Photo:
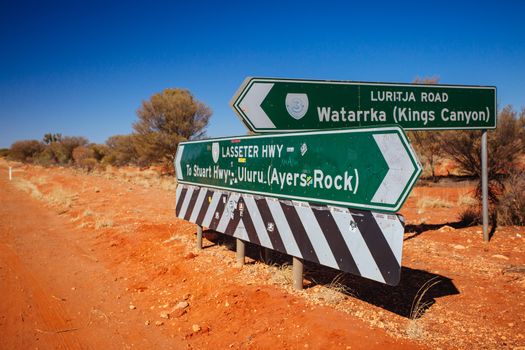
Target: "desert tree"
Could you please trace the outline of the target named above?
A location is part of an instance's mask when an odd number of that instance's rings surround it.
[[[498,113],[497,129],[488,131],[488,162],[489,198],[492,214],[494,215],[499,197],[504,189],[505,179],[516,166],[516,162],[522,153],[523,147],[524,130],[515,110],[511,106],[507,106]],[[442,145],[443,151],[446,155],[457,163],[459,168],[463,175],[474,176],[481,179],[481,136],[481,131],[473,131],[464,130],[446,132]],[[476,192],[477,197],[480,198],[481,192],[481,180],[480,180],[477,187]]]
[[[86,138],[78,136],[67,136],[63,137],[60,137],[59,141],[55,142],[51,142],[46,148],[46,151],[50,153],[51,160],[52,158],[55,164],[56,163],[65,165],[73,163],[73,150],[80,146],[86,146],[89,142]]]
[[[44,149],[44,145],[37,140],[20,140],[22,141],[17,141],[12,144],[9,151],[9,158],[13,160],[24,162],[32,162]]]
[[[176,152],[179,142],[203,137],[210,117],[212,113],[210,108],[195,98],[187,89],[169,88],[155,94],[148,100],[143,102],[137,111],[138,121],[133,126],[135,136],[134,140],[140,163],[145,164],[164,161],[172,166],[174,161]]]
[[[102,162],[113,165],[121,166],[123,165],[134,164],[138,162],[138,156],[135,144],[135,135],[116,135],[109,137],[106,141],[107,152],[102,160]]]
[[[46,144],[50,144],[54,142],[60,142],[62,138],[62,134],[58,133],[46,133],[45,135],[44,133],[43,142]]]

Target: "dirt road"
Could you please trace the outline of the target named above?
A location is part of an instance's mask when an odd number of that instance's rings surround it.
[[[400,337],[385,330],[385,320],[375,316],[376,328],[357,316],[334,307],[328,301],[327,295],[313,303],[306,293],[294,293],[287,287],[286,272],[254,261],[242,269],[235,267],[233,253],[226,245],[215,245],[207,240],[208,248],[200,252],[193,250],[195,226],[175,219],[173,214],[174,190],[143,186],[103,176],[89,176],[65,169],[50,169],[22,166],[16,167],[13,181],[7,180],[6,163],[1,162],[0,170],[0,349],[121,349],[125,348],[186,349],[272,349],[406,349],[427,348],[423,343]],[[350,297],[339,293],[341,302]],[[285,281],[281,283],[277,277],[281,276]]]

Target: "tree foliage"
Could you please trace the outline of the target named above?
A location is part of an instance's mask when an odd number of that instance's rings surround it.
[[[152,96],[148,101],[143,101],[137,112],[139,120],[133,124],[135,138],[134,140],[140,163],[147,163],[163,161],[173,163],[179,142],[203,137],[210,117],[212,113],[210,108],[195,98],[187,89],[166,89]]]
[[[517,114],[510,105],[502,109],[498,115],[497,129],[488,131],[488,161],[489,199],[493,213],[495,212],[499,197],[503,192],[505,188],[505,178],[507,178],[511,169],[515,169],[518,158],[523,154],[524,145],[523,142],[525,131],[521,125],[521,121],[517,118]],[[461,172],[465,175],[474,176],[481,179],[481,131],[464,131],[449,131],[445,133],[442,142],[442,148],[445,155],[457,163]],[[477,193],[478,199],[481,195],[481,182],[479,182],[477,188]]]
[[[108,164],[120,166],[131,164],[136,164],[138,160],[138,156],[135,145],[135,135],[115,135],[108,138],[106,142],[107,149],[107,153],[102,160]]]
[[[44,149],[43,145],[37,140],[20,140],[22,141],[17,141],[12,144],[9,153],[9,158],[13,160],[24,162],[32,162],[37,155]]]
[[[50,144],[53,142],[60,142],[62,138],[62,135],[59,133],[46,133],[43,138],[43,142],[46,144]]]

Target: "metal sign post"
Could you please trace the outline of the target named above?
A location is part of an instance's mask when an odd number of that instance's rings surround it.
[[[481,147],[481,166],[482,198],[482,210],[483,239],[486,243],[489,241],[488,222],[488,168],[487,164],[488,160],[487,149],[487,130],[482,130]]]

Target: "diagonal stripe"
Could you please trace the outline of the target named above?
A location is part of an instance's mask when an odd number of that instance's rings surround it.
[[[180,211],[186,195],[187,191],[187,187],[186,186],[178,185],[182,187],[181,191],[180,196],[177,197],[176,212],[177,217],[181,218]]]
[[[231,192],[226,202],[225,208],[217,226],[216,231],[223,233],[226,233],[225,230],[230,220],[234,219],[235,212],[237,208],[237,204],[240,194],[235,192]]]
[[[212,198],[211,202],[204,218],[202,222],[202,226],[205,227],[211,228],[210,224],[215,214],[217,206],[219,205],[219,201],[221,201],[222,195],[223,194],[219,191],[215,191]]]
[[[270,239],[266,230],[266,227],[261,217],[259,209],[257,205],[253,196],[249,195],[245,195],[243,198],[246,204],[246,209],[250,212],[251,218],[262,246],[272,249],[274,249]]]
[[[267,202],[269,199],[265,197],[258,197],[255,201],[259,210],[264,227],[265,231],[267,232],[272,244],[274,250],[278,251],[282,253],[287,253],[278,228],[268,206]],[[271,231],[267,229],[269,224],[273,224],[273,230]]]
[[[196,223],[196,221],[197,217],[201,210],[203,202],[205,198],[207,192],[206,188],[201,187],[191,215],[189,219],[190,222]]]
[[[348,209],[344,208],[335,208],[332,211],[332,215],[341,233],[346,245],[353,257],[361,276],[383,283],[385,282],[382,275],[363,238],[361,233]],[[358,218],[361,214],[355,211],[354,216]]]
[[[240,210],[238,209],[240,200],[239,199],[240,194],[238,194],[236,199],[235,197],[235,209],[231,215],[231,216],[226,213],[222,216],[230,216],[228,221],[227,222],[227,226],[222,230],[218,229],[220,228],[222,224],[222,219],[217,231],[224,233],[228,235],[234,236],[235,232],[239,229],[243,229],[244,231],[244,226],[239,224],[241,221]],[[247,237],[244,238],[247,239]]]
[[[303,224],[303,226],[307,228],[306,232],[315,251],[320,264],[338,269],[338,265],[322,231],[308,203],[306,206],[298,205],[296,207],[297,212]]]
[[[182,190],[184,187],[184,185],[180,184],[178,184],[176,190],[175,206],[177,206],[177,204],[179,200]]]
[[[285,249],[284,253],[297,257],[302,258],[302,254],[301,254],[291,230],[286,219],[282,208],[279,200],[272,198],[267,198],[268,209],[269,208],[272,215],[275,220],[275,227],[279,232],[284,245]]]
[[[302,258],[319,264],[319,260],[315,252],[309,237],[306,232],[302,222],[296,210],[296,209],[291,201],[280,201],[280,204],[286,219],[293,235],[300,251]]]
[[[217,227],[219,222],[222,217],[224,210],[226,206],[228,195],[225,193],[221,193],[220,196],[217,206],[213,215],[213,217],[209,225],[209,229],[216,230]]]
[[[316,206],[318,207],[311,206],[313,212],[317,220],[327,242],[332,252],[338,266],[341,271],[349,272],[355,274],[360,275],[359,270],[355,262],[337,225],[329,208],[325,206]]]
[[[397,215],[393,214],[387,214],[371,212],[380,228],[394,255],[399,265],[401,266],[403,243],[404,228]]]
[[[240,239],[244,241],[249,241],[249,237],[248,236],[242,220],[240,220],[235,230],[232,235],[233,236]]]
[[[361,217],[354,215],[353,216],[362,235],[386,283],[390,285],[397,285],[400,277],[400,266],[389,245],[382,233],[380,228],[371,212],[367,211],[359,211],[355,210],[363,215]]]
[[[193,192],[187,209],[185,214],[184,219],[188,221],[191,216],[192,213],[199,194],[200,193],[200,189],[197,187],[195,187]]]
[[[239,200],[239,205],[243,204],[242,205],[246,208],[244,210],[241,218],[243,223],[250,242],[259,245],[261,245],[260,241],[253,223],[251,215],[248,209],[244,200],[244,197],[241,196]]]
[[[209,206],[212,200],[212,197],[214,193],[212,190],[207,189],[205,195],[204,199],[200,208],[200,210],[196,219],[195,218],[195,223],[201,225],[202,227],[204,219]]]
[[[180,211],[179,217],[184,218],[187,209],[193,193],[195,189],[195,187],[193,186],[188,186],[187,189],[186,195],[182,204]]]

